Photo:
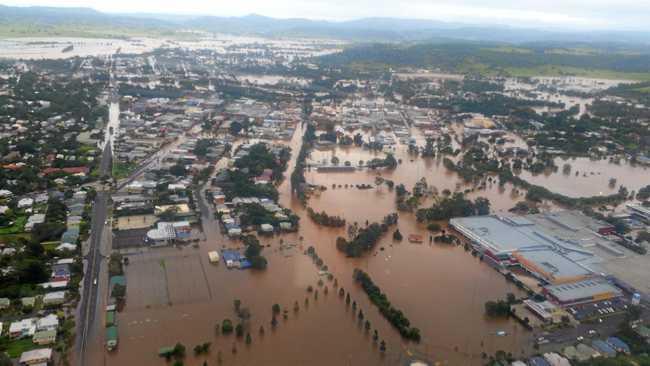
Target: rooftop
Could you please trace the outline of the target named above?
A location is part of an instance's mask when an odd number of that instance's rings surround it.
[[[565,284],[545,286],[545,290],[561,302],[570,302],[576,299],[586,299],[594,297],[604,294],[611,294],[615,296],[621,295],[621,290],[606,281],[598,279],[589,279],[587,280]]]

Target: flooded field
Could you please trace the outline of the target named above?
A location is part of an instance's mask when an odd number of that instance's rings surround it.
[[[196,248],[161,248],[130,255],[131,262],[126,268],[128,287],[126,308],[119,316],[120,346],[116,352],[108,354],[98,345],[95,355],[107,365],[139,364],[146,365],[165,363],[157,355],[158,348],[182,342],[191,350],[197,343],[212,342],[212,352],[206,357],[187,356],[186,365],[200,365],[205,360],[214,363],[220,350],[225,364],[302,364],[331,365],[335,364],[384,365],[399,364],[414,355],[451,365],[480,365],[483,351],[490,356],[500,349],[518,355],[529,351],[530,335],[512,320],[487,320],[483,310],[485,301],[504,298],[508,291],[520,295],[501,275],[460,247],[425,243],[394,242],[389,234],[383,238],[373,252],[361,258],[347,258],[335,248],[336,237],[345,235],[345,230],[320,227],[311,221],[297,198],[291,195],[287,180],[279,187],[281,204],[294,210],[302,219],[299,233],[260,239],[269,262],[268,269],[262,272],[229,270],[222,264],[209,264],[207,251],[240,245],[223,237],[209,215],[203,215],[203,225],[207,239]],[[327,173],[307,172],[308,181],[329,187],[321,195],[312,197],[308,204],[315,209],[343,216],[350,222],[374,221],[395,210],[394,194],[385,187],[365,190],[339,188],[331,189],[331,184],[374,184],[376,172],[359,170],[351,173]],[[409,158],[405,146],[397,146],[394,153],[402,162],[395,171],[383,173],[384,177],[406,185],[409,190],[422,176],[438,189],[463,190],[458,178],[446,170],[437,159]],[[401,308],[414,326],[420,328],[423,340],[418,344],[405,342],[369,301],[365,293],[352,280],[353,268],[360,268],[368,273],[396,307]],[[355,316],[355,312],[337,294],[333,281],[323,280],[330,293],[318,286],[319,274],[311,259],[303,253],[308,246],[314,246],[341,287],[348,291],[387,345],[388,350],[383,357]],[[233,299],[240,299],[252,314],[247,327],[253,339],[251,346],[233,336],[215,335],[214,326],[225,318],[236,319],[233,307]],[[500,189],[495,185],[485,191],[471,192],[470,196],[484,195],[490,198],[494,210],[507,210],[520,198],[511,196],[511,186]],[[426,229],[409,213],[401,213],[398,226],[405,235],[416,233],[427,237]],[[357,148],[337,148],[335,153],[342,160],[366,160],[377,154]],[[271,331],[271,306],[275,303],[289,309],[288,320],[279,317],[280,324]],[[311,160],[329,157],[333,151],[314,151]],[[298,151],[301,137],[299,128],[291,143],[294,152]],[[318,300],[305,290],[310,285],[319,290]],[[295,301],[301,305],[297,314],[292,310]],[[265,327],[265,335],[258,334],[260,326]],[[497,331],[505,331],[508,336],[497,336]],[[291,160],[288,173],[294,168]],[[233,354],[233,343],[238,351]]]
[[[3,52],[0,58],[33,59],[58,59],[69,58],[77,56],[83,57],[88,56],[99,56],[113,54],[119,49],[121,53],[142,53],[150,51],[162,45],[164,40],[148,38],[136,38],[128,40],[116,39],[67,38],[22,38],[0,39],[0,48]],[[74,46],[70,51],[63,52],[68,46]]]
[[[616,193],[621,185],[625,186],[629,191],[636,191],[650,183],[650,168],[640,164],[632,165],[625,161],[614,163],[607,160],[594,160],[587,158],[573,158],[569,159],[555,158],[555,164],[559,169],[555,172],[548,171],[537,175],[527,171],[521,171],[520,177],[533,184],[543,186],[554,192],[573,197],[583,197],[599,195],[607,195]],[[610,185],[610,178],[616,178],[615,184]],[[567,163],[571,169],[564,170]]]

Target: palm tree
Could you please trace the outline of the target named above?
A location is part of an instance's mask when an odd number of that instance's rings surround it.
[[[369,320],[366,320],[365,323],[365,330],[368,331],[370,330],[371,326],[371,324]]]
[[[299,310],[299,306],[298,301],[295,301],[293,309],[294,309],[294,312],[298,312]]]
[[[360,308],[358,315],[359,320],[362,321],[364,319],[364,315],[362,310]]]
[[[378,332],[375,328],[373,335],[373,340],[375,343],[378,339]]]
[[[382,340],[380,344],[380,348],[379,348],[382,353],[386,351],[386,344],[384,340]]]
[[[349,305],[351,300],[350,297],[349,292],[346,296],[346,304],[347,304]]]
[[[252,338],[249,332],[245,334],[247,335],[246,336],[245,341],[247,345],[250,345],[252,342]]]

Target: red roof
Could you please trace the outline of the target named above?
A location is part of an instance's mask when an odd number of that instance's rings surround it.
[[[85,167],[81,166],[83,167],[78,167],[56,168],[47,168],[42,171],[43,175],[48,175],[59,172],[63,172],[69,174],[88,173],[89,171],[89,167]]]

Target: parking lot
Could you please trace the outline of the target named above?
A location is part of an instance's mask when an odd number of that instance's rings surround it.
[[[567,311],[572,314],[573,317],[580,322],[589,320],[593,320],[597,321],[602,318],[609,317],[618,313],[625,312],[628,306],[627,302],[621,299],[612,299],[614,300],[603,301],[587,304],[575,306],[567,308]]]

